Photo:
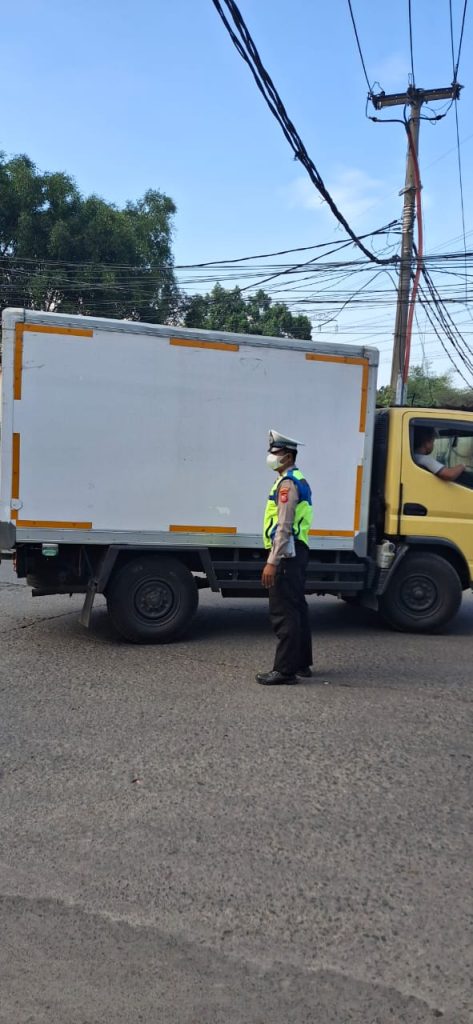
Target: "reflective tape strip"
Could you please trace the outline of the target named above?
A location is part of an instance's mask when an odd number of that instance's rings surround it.
[[[170,337],[170,345],[174,346],[195,348],[210,349],[225,351],[238,352],[240,345],[232,343],[217,342],[201,341],[197,339],[187,339],[176,337]]]

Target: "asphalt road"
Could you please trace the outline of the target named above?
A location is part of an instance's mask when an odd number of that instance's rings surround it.
[[[0,569],[0,893],[0,1024],[364,1024],[422,1024],[441,1018],[449,1024],[473,1022],[472,969],[472,648],[473,600],[468,598],[449,635],[429,638],[396,635],[382,628],[373,615],[331,600],[311,599],[318,672],[314,680],[293,688],[264,689],[254,684],[254,671],[271,666],[273,646],[263,601],[227,601],[205,594],[191,634],[185,642],[160,648],[130,647],[115,639],[102,604],[97,605],[88,634],[78,625],[79,598],[33,599],[5,565]]]

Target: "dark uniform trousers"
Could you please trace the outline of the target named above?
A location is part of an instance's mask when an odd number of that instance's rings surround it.
[[[274,669],[286,675],[293,675],[300,669],[312,665],[312,644],[308,608],[305,596],[305,580],[309,549],[305,543],[295,540],[295,557],[282,559],[278,566],[274,585],[269,588],[269,610],[271,623],[278,640],[274,664]]]

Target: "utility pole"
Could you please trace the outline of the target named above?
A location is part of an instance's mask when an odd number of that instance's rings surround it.
[[[410,85],[405,93],[387,94],[370,94],[371,101],[376,110],[401,105],[405,107],[409,106],[411,112],[406,126],[412,142],[408,140],[405,185],[400,194],[404,196],[402,231],[401,254],[392,364],[391,383],[395,406],[404,404],[406,397],[406,385],[403,380],[407,376],[406,357],[406,346],[413,257],[413,238],[415,218],[416,192],[415,164],[412,149],[417,159],[419,144],[419,130],[422,105],[427,102],[442,100],[458,100],[462,86],[455,82],[449,88],[425,90]]]

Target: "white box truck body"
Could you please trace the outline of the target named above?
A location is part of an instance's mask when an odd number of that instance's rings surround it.
[[[3,419],[1,461],[0,519],[15,524],[17,541],[57,540],[90,544],[127,543],[169,546],[204,543],[249,548],[260,545],[263,508],[273,477],[264,464],[270,427],[302,440],[299,462],[314,491],[314,519],[311,546],[364,551],[368,510],[370,450],[374,414],[377,353],[371,349],[328,346],[306,342],[183,330],[132,323],[12,311],[3,314]]]
[[[367,544],[371,456],[375,407],[377,352],[372,349],[202,331],[8,309],[3,314],[3,359],[0,500],[0,548],[15,550],[18,575],[27,577],[34,594],[86,592],[84,621],[88,621],[95,591],[105,593],[120,633],[132,640],[166,640],[179,634],[196,608],[198,587],[209,586],[225,595],[261,593],[262,521],[267,496],[274,479],[265,462],[270,427],[301,440],[299,464],[313,488],[315,514],[310,539],[312,552],[326,552],[324,566],[347,559],[347,573],[359,574],[358,587],[364,573]],[[124,617],[112,611],[117,589],[130,605]],[[127,624],[126,615],[142,619]]]

